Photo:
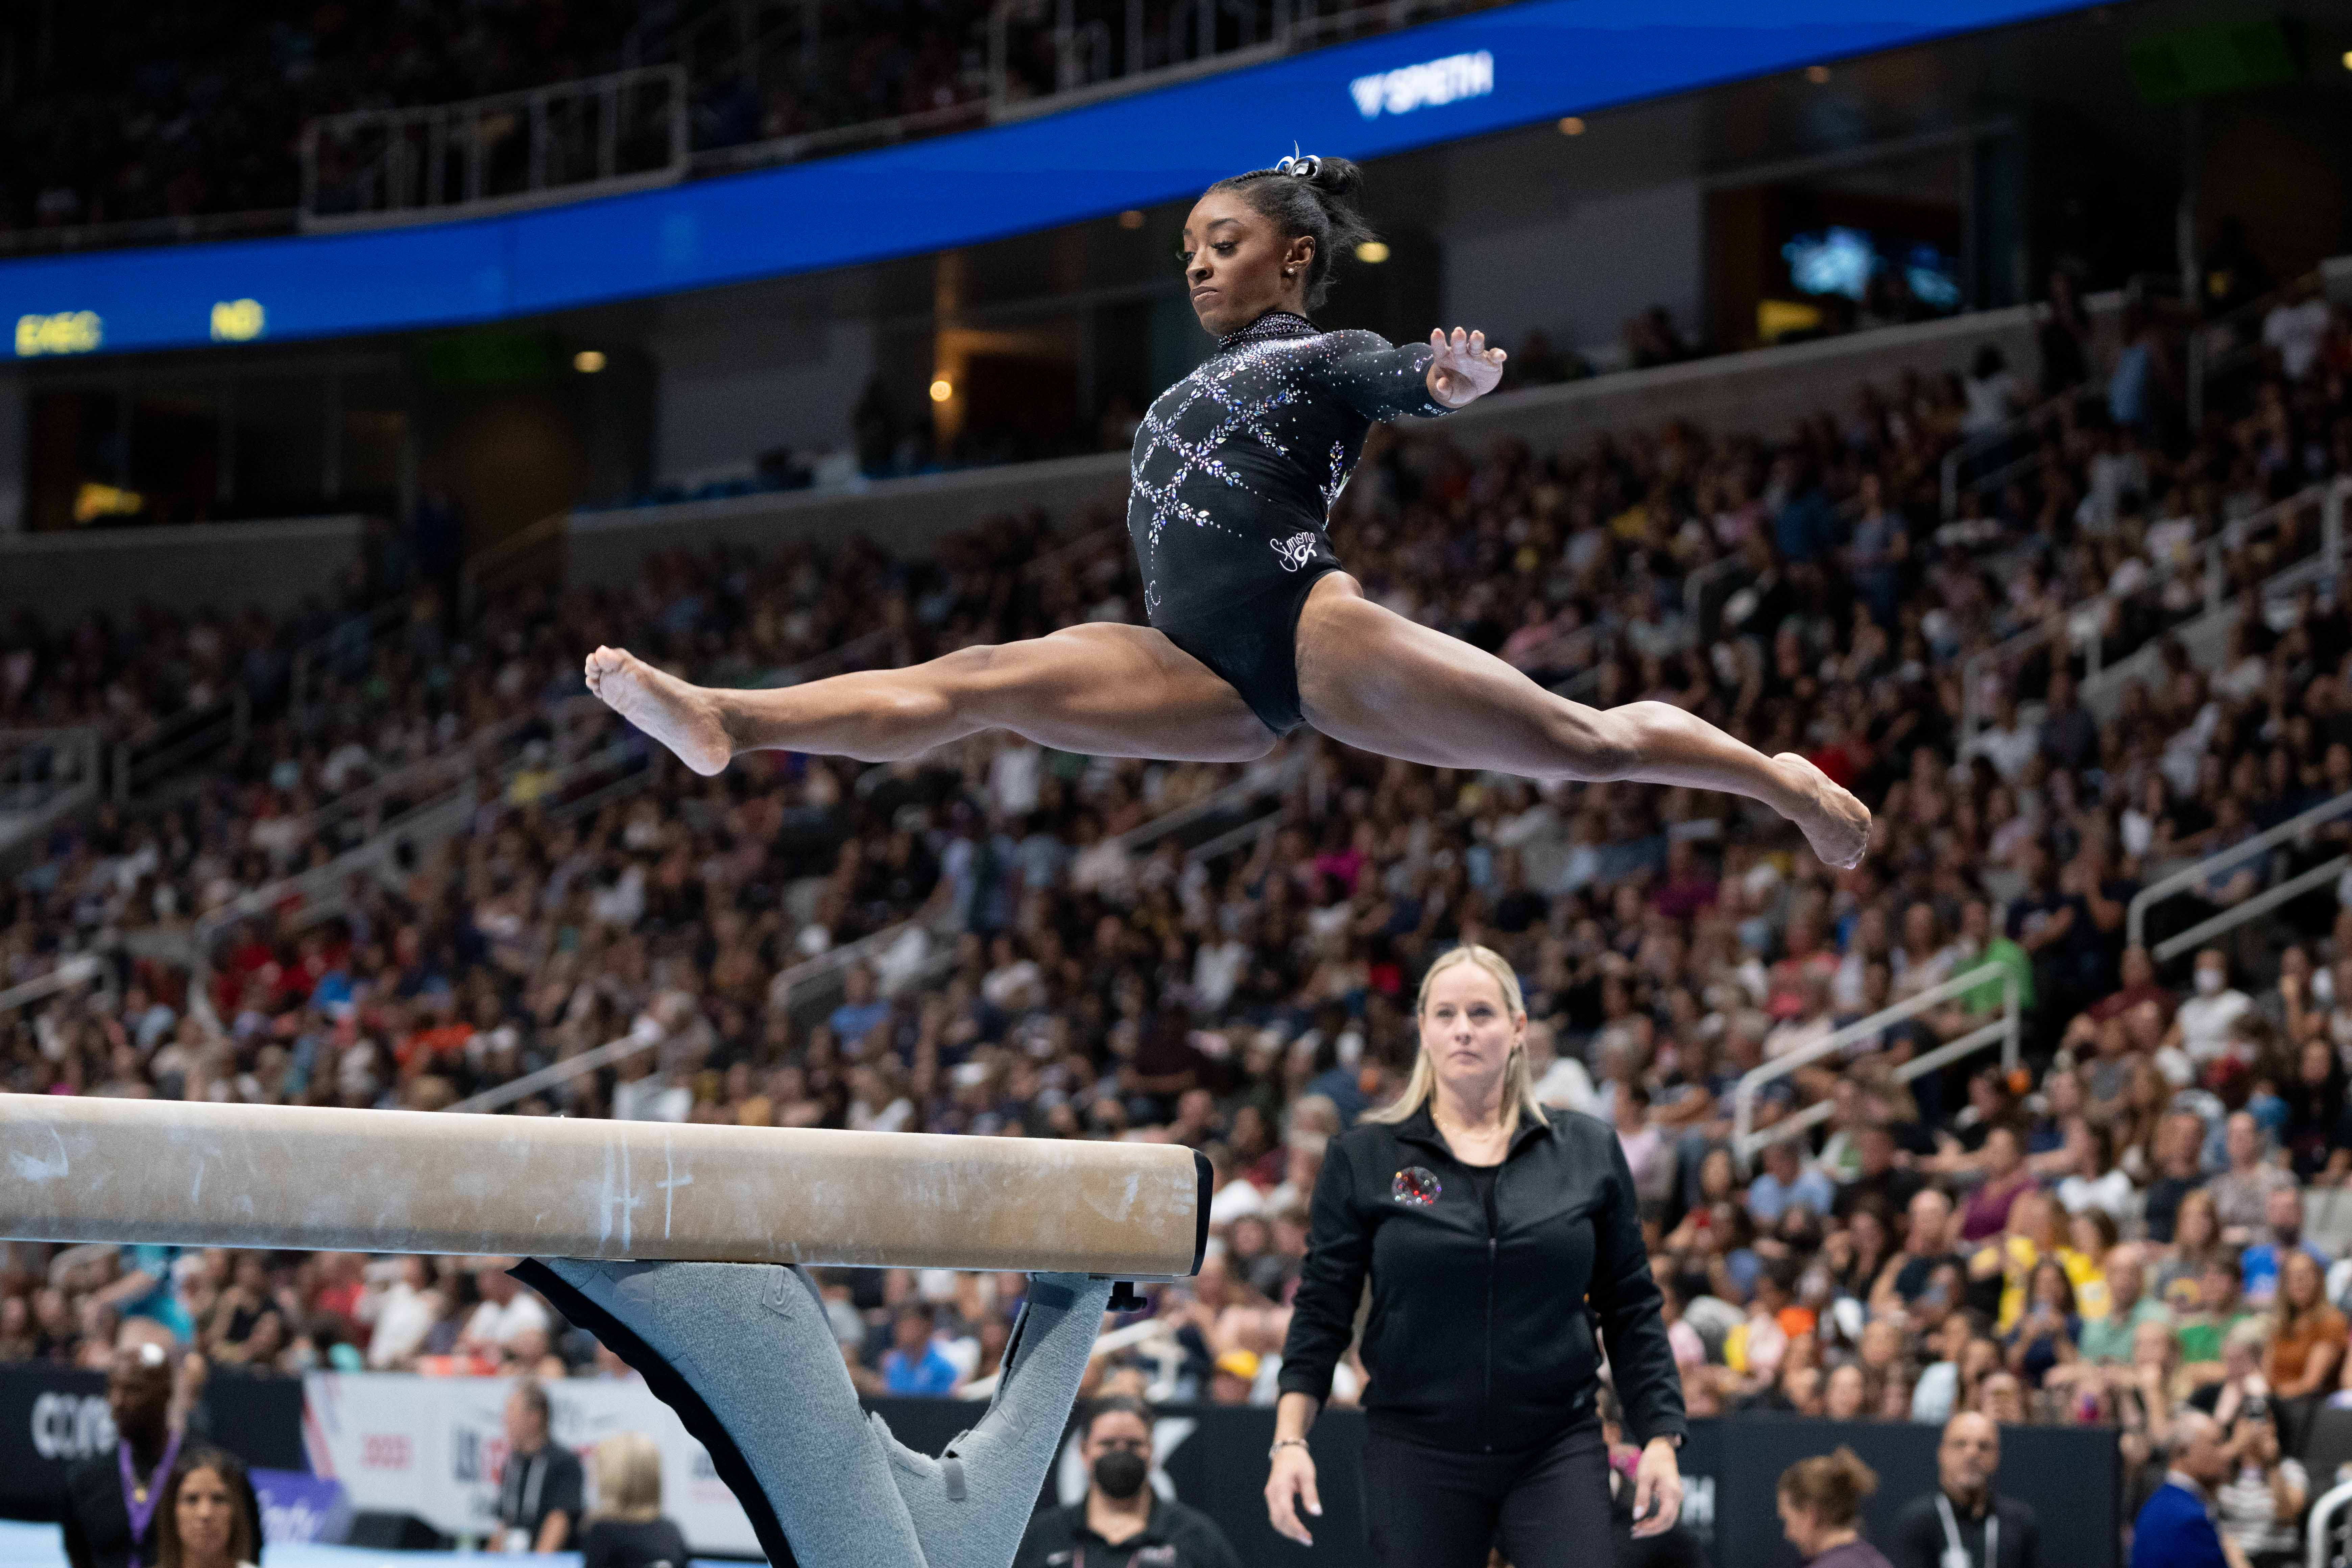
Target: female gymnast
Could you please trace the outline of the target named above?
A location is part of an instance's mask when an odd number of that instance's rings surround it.
[[[1768,757],[1681,709],[1651,700],[1599,711],[1555,696],[1499,658],[1376,605],[1336,560],[1326,522],[1374,421],[1456,410],[1496,386],[1506,353],[1460,328],[1402,348],[1365,331],[1321,331],[1306,315],[1327,296],[1333,260],[1371,237],[1353,201],[1361,178],[1350,162],[1305,156],[1217,182],[1196,204],[1184,226],[1182,260],[1192,307],[1218,349],[1153,403],[1134,439],[1128,521],[1145,587],[1149,626],[1094,622],[1004,646],[965,648],[908,669],[852,673],[776,690],[697,688],[618,649],[599,646],[585,660],[586,685],[615,710],[706,776],[748,750],[785,749],[884,762],[913,756],[983,730],[1006,729],[1044,746],[1088,754],[1213,762],[1253,761],[1302,722],[1345,743],[1412,763],[1555,780],[1648,782],[1720,790],[1758,799],[1798,826],[1827,865],[1856,865],[1866,848],[1871,816],[1858,800],[1794,752]]]

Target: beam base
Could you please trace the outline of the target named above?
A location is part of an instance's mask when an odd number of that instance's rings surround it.
[[[618,1262],[563,1258],[527,1260],[513,1272],[635,1368],[711,1455],[715,1468],[746,1508],[763,1550],[778,1568],[1009,1568],[1060,1444],[1111,1289],[1110,1281],[1074,1275],[1035,1274],[1006,1352],[1004,1374],[983,1416],[935,1459],[908,1449],[860,1407],[814,1280],[804,1268],[740,1263]]]

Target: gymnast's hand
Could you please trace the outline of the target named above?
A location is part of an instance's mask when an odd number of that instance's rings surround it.
[[[1425,374],[1432,398],[1449,408],[1460,408],[1497,385],[1507,355],[1504,350],[1486,347],[1483,331],[1465,332],[1459,326],[1454,330],[1450,342],[1443,329],[1433,329],[1430,342],[1433,353]]]
[[[1636,1469],[1633,1535],[1638,1538],[1661,1534],[1672,1528],[1678,1519],[1684,1493],[1674,1444],[1666,1438],[1654,1438],[1644,1447]]]

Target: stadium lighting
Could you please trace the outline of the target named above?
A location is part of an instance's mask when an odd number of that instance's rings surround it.
[[[2342,57],[2342,63],[2347,70],[2352,71],[2352,50],[2347,50]]]
[[[1123,229],[1133,230],[1141,228],[1146,221],[1144,213],[1139,209],[1130,209],[1123,210],[1118,216],[1118,224]]]
[[[1358,261],[1369,264],[1376,264],[1386,261],[1391,253],[1390,247],[1384,241],[1370,240],[1358,245],[1354,253]]]
[[[953,384],[947,378],[943,376],[934,380],[929,385],[929,397],[936,403],[947,403],[954,395]]]
[[[595,374],[605,368],[607,362],[605,354],[600,351],[591,349],[579,351],[573,357],[572,363],[575,371],[583,374]]]

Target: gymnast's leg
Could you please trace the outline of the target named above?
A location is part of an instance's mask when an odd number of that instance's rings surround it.
[[[1622,780],[1685,785],[1736,794],[1759,800],[1800,826],[1822,861],[1840,868],[1858,863],[1867,845],[1871,815],[1861,803],[1794,752],[1768,758],[1704,721],[1664,702],[1638,702],[1602,711],[1550,694],[1511,666],[1465,642],[1414,623],[1365,598],[1352,576],[1334,572],[1318,582],[1301,613],[1297,638],[1299,683],[1304,714],[1310,725],[1339,742],[1411,762],[1457,768],[1491,769],[1542,779]]]
[[[716,774],[737,754],[761,749],[795,750],[878,762],[911,757],[981,731],[1004,728],[1043,745],[1087,754],[1209,762],[1248,761],[1267,753],[1276,738],[1229,684],[1155,629],[1097,622],[1006,645],[967,648],[905,669],[851,673],[781,689],[722,689],[694,686],[648,665],[624,650],[600,647],[585,659],[587,687],[625,719],[666,745],[697,773]]]

